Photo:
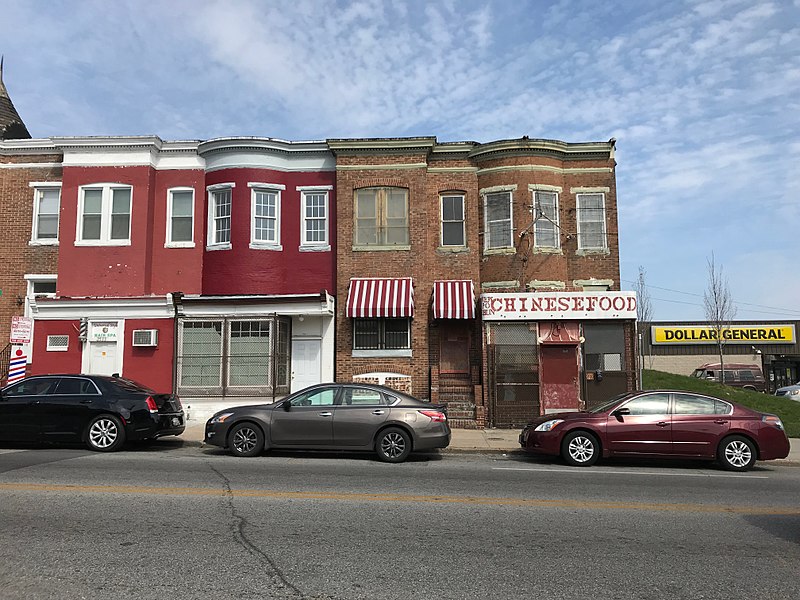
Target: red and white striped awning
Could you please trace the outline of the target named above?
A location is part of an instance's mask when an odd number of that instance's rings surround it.
[[[474,319],[476,315],[476,300],[472,280],[441,280],[434,281],[433,296],[433,316],[437,319]]]
[[[414,313],[413,285],[412,278],[351,278],[346,307],[346,313],[348,317],[362,318],[399,317],[412,317]]]

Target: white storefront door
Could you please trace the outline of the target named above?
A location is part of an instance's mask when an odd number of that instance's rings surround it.
[[[321,383],[321,340],[317,339],[305,340],[292,340],[291,375],[291,393],[314,384]]]
[[[117,341],[112,342],[90,342],[90,348],[89,365],[88,372],[92,374],[105,375],[111,375],[118,372],[117,359]]]

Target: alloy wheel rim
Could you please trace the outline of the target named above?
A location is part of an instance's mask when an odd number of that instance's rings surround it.
[[[594,446],[591,440],[583,436],[579,436],[572,439],[569,444],[568,449],[570,455],[576,462],[585,462],[591,459],[594,453]]]
[[[248,428],[237,430],[234,436],[233,445],[238,452],[245,453],[251,451],[255,448],[257,439],[255,431]]]
[[[750,448],[746,443],[737,440],[728,444],[725,449],[725,456],[727,461],[734,466],[740,468],[746,466],[751,461],[752,455]]]
[[[405,450],[406,445],[402,435],[393,432],[383,437],[381,444],[382,452],[388,457],[395,458],[401,455]]]
[[[100,419],[91,426],[89,434],[90,441],[94,447],[103,449],[109,447],[117,440],[119,433],[116,423],[109,419]]]

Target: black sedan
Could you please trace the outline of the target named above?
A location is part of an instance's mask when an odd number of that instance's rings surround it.
[[[274,403],[237,407],[218,412],[206,423],[205,442],[229,449],[234,455],[248,457],[259,455],[266,449],[337,450],[374,451],[381,461],[395,463],[402,462],[413,451],[448,447],[451,434],[443,408],[382,386],[332,383],[312,386]]]
[[[127,440],[140,440],[184,433],[185,417],[179,398],[171,394],[159,394],[133,381],[117,377],[63,374],[32,376],[0,389],[0,441],[23,442],[83,442],[92,450],[109,452],[121,449]]]

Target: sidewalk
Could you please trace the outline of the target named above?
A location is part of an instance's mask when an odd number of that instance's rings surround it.
[[[441,452],[486,453],[498,453],[502,454],[515,453],[522,453],[518,438],[521,428],[513,429],[491,429],[453,429],[450,446]],[[203,445],[205,423],[190,420],[185,431],[180,437],[187,445],[198,446]],[[794,464],[800,467],[800,438],[791,438],[790,442],[791,446],[789,455],[786,459],[778,461],[768,461],[777,464]]]

